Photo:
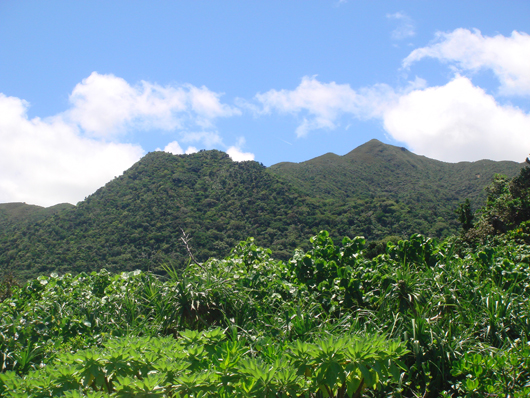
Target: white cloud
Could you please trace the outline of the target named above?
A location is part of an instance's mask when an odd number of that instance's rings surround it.
[[[226,152],[231,158],[232,160],[237,162],[244,161],[254,160],[255,156],[253,153],[248,152],[244,152],[240,149],[245,143],[245,139],[241,136],[236,144],[236,145],[229,147]]]
[[[108,137],[125,132],[127,128],[133,128],[146,130],[153,129],[171,130],[188,126],[211,127],[215,118],[226,117],[242,114],[240,110],[221,103],[220,98],[221,94],[213,92],[204,87],[199,88],[188,84],[178,87],[168,86],[164,87],[159,85],[143,81],[138,86],[131,86],[123,79],[109,74],[103,75],[93,72],[90,76],[77,85],[70,96],[72,108],[63,115],[70,121],[77,124],[85,131],[96,137]]]
[[[314,78],[303,78],[301,85],[293,90],[272,91],[255,96],[263,105],[262,114],[274,111],[294,114],[302,119],[296,131],[297,137],[304,136],[312,129],[334,129],[344,116],[363,120],[370,119],[382,120],[384,128],[395,140],[405,143],[417,153],[441,160],[453,162],[467,160],[489,159],[522,161],[530,149],[530,115],[517,108],[500,104],[483,90],[473,85],[468,78],[457,75],[453,80],[443,86],[427,88],[424,80],[417,78],[405,87],[397,90],[383,84],[356,90],[347,85],[320,82]]]
[[[213,127],[212,120],[219,117],[226,117],[238,115],[241,115],[241,111],[237,108],[233,108],[225,104],[221,104],[219,100],[221,95],[208,90],[205,86],[199,88],[189,85],[185,85],[189,90],[189,100],[191,105],[191,109],[198,115],[197,124],[204,128],[208,128]]]
[[[426,57],[436,58],[444,62],[453,63],[462,70],[476,71],[483,68],[491,69],[501,82],[500,92],[504,94],[530,95],[530,35],[523,32],[514,31],[510,37],[499,35],[492,37],[483,36],[479,30],[472,31],[460,28],[448,33],[438,33],[435,41],[429,46],[414,50],[403,62],[403,67],[408,68],[412,64]]]
[[[208,148],[219,147],[219,146],[227,148],[223,143],[221,138],[217,132],[186,132],[182,134],[182,142],[200,142]],[[235,161],[239,161],[254,160],[255,154],[248,152],[244,152],[240,149],[245,145],[245,139],[241,136],[235,145],[229,147],[225,152]],[[164,150],[165,152],[169,152],[175,154],[184,154],[182,153],[190,154],[198,152],[197,148],[193,146],[189,146],[185,153],[177,141],[173,141],[166,146]]]
[[[487,158],[497,160],[513,160],[522,162],[527,155],[530,147],[530,116],[517,108],[499,105],[492,96],[485,93],[481,88],[474,86],[467,77],[458,76],[444,86],[412,91],[402,96],[397,103],[385,111],[383,117],[385,130],[396,140],[407,143],[411,149],[417,153],[441,160],[453,162],[467,160],[471,161]]]
[[[406,14],[402,12],[398,12],[393,14],[387,14],[386,16],[388,19],[397,20],[399,23],[398,27],[392,31],[391,36],[392,40],[402,40],[411,37],[415,36],[415,27],[412,19]]]
[[[237,162],[244,161],[250,161],[254,160],[255,156],[253,153],[247,152],[242,152],[241,149],[235,146],[230,146],[226,152],[230,157],[232,160]]]
[[[200,142],[204,144],[207,148],[211,148],[217,145],[222,145],[222,140],[220,136],[217,132],[182,132],[182,142]]]
[[[43,120],[36,118],[29,120],[27,116],[28,103],[20,99],[0,94],[0,202],[22,201],[47,206],[62,202],[76,203],[128,168],[144,154],[141,146],[118,143],[119,138],[132,130],[167,130],[211,127],[216,118],[242,114],[240,110],[221,103],[221,94],[213,92],[204,87],[197,87],[187,84],[179,86],[163,86],[143,81],[133,87],[123,79],[112,75],[103,75],[95,72],[75,86],[70,96],[71,107],[62,113]],[[217,133],[201,132],[195,134],[208,144],[222,142]],[[175,141],[166,146],[165,150],[172,153],[184,153],[179,143]],[[193,146],[189,146],[185,153],[193,153],[198,150]]]
[[[144,154],[142,148],[135,145],[103,142],[93,139],[80,136],[76,126],[66,123],[60,116],[43,120],[36,118],[29,120],[27,116],[28,103],[15,97],[8,97],[0,93],[0,171],[0,202],[15,202],[19,201],[46,206],[64,202],[76,203],[128,168]]]
[[[255,99],[262,104],[261,114],[276,111],[282,113],[301,114],[305,115],[296,131],[298,137],[306,136],[310,130],[321,129],[334,129],[340,116],[344,114],[351,114],[359,118],[369,118],[381,113],[387,102],[391,101],[395,95],[393,89],[387,85],[382,84],[357,91],[353,90],[348,84],[326,83],[319,82],[315,76],[311,77],[306,76],[295,90],[271,90],[262,94],[257,94]]]
[[[194,146],[189,146],[186,151],[183,151],[183,150],[177,141],[172,141],[165,146],[163,150],[165,152],[170,153],[174,155],[191,154],[198,152],[197,148],[193,147]],[[163,151],[159,148],[157,148],[156,151]]]
[[[169,153],[176,155],[179,155],[184,153],[184,152],[177,141],[174,141],[169,143],[164,147],[163,151]],[[160,150],[158,147],[157,150]]]

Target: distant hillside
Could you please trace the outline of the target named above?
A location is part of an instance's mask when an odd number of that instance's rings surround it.
[[[271,166],[268,171],[293,185],[301,192],[315,198],[333,200],[337,216],[350,217],[352,229],[359,231],[366,235],[380,238],[384,235],[409,235],[413,230],[433,236],[444,236],[454,232],[458,225],[453,213],[458,204],[468,197],[476,209],[483,204],[485,197],[483,188],[490,183],[495,174],[503,174],[512,177],[518,173],[523,164],[508,161],[500,162],[485,160],[473,162],[447,163],[416,155],[404,148],[384,144],[374,139],[343,156],[329,153],[302,163],[281,163]]]
[[[199,262],[213,256],[223,258],[238,241],[254,236],[258,245],[271,248],[276,258],[287,259],[296,247],[307,245],[308,237],[325,228],[336,241],[343,236],[363,235],[373,241],[391,236],[407,237],[414,232],[441,238],[455,232],[459,226],[453,209],[467,197],[479,202],[483,187],[489,183],[494,173],[516,174],[522,165],[511,162],[482,162],[450,164],[415,155],[404,149],[383,144],[374,140],[343,156],[328,154],[299,164],[281,163],[267,169],[256,162],[233,162],[225,153],[213,150],[189,155],[173,155],[162,152],[149,153],[121,176],[110,182],[76,206],[60,205],[47,209],[18,203],[0,205],[0,271],[11,270],[23,278],[53,272],[80,272],[106,268],[113,271],[140,269],[158,270],[163,263],[183,267],[189,256],[181,239],[183,230],[191,237],[190,246]]]
[[[233,162],[225,153],[217,151],[202,151],[196,154],[177,156],[162,152],[151,152],[119,177],[110,182],[75,207],[27,225],[14,226],[0,235],[0,264],[6,269],[11,269],[21,275],[29,276],[35,273],[65,272],[70,271],[76,272],[106,268],[114,271],[155,268],[165,263],[181,266],[187,261],[188,254],[181,238],[183,229],[191,238],[190,244],[197,259],[203,261],[212,256],[225,256],[238,241],[254,236],[260,244],[274,248],[276,256],[287,258],[294,248],[314,232],[310,225],[317,222],[314,217],[323,217],[315,204],[293,190],[290,185],[267,173],[264,167],[255,162]]]
[[[491,182],[494,174],[504,174],[510,177],[517,175],[523,164],[507,161],[498,162],[487,160],[472,162],[448,163],[417,155],[404,148],[384,144],[374,139],[343,156],[339,156],[331,153],[300,163],[283,162],[270,167],[269,171],[289,182],[308,195],[317,197],[339,199],[366,197],[384,195],[391,196],[395,199],[418,196],[431,197],[431,192],[444,194],[444,200],[467,198],[480,201],[484,199],[483,187]]]
[[[55,214],[60,211],[74,207],[73,205],[66,203],[60,204],[46,208],[39,206],[26,204],[26,203],[17,202],[15,203],[0,203],[0,231],[7,229],[13,225],[27,223],[31,223]]]

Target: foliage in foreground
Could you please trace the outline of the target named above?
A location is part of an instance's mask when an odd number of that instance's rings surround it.
[[[37,396],[68,396],[102,394],[124,394],[131,387],[141,396],[175,395],[195,397],[221,393],[224,371],[232,378],[225,396],[319,396],[323,397],[360,396],[361,376],[366,386],[362,396],[455,396],[512,395],[522,397],[529,394],[530,365],[528,361],[530,329],[530,246],[506,235],[487,245],[465,251],[452,240],[439,243],[419,235],[387,246],[387,252],[372,259],[363,256],[364,238],[346,239],[337,247],[325,231],[311,238],[311,251],[297,251],[288,262],[273,260],[268,250],[257,247],[252,239],[239,243],[227,258],[189,265],[183,272],[170,269],[166,280],[139,271],[114,275],[102,271],[98,273],[41,277],[13,290],[13,295],[0,304],[0,343],[3,395],[19,396],[30,392]],[[375,364],[370,356],[378,346],[386,353]],[[351,352],[359,343],[360,351]],[[189,338],[199,339],[190,345]],[[212,337],[216,342],[203,343]]]
[[[122,338],[108,340],[103,347],[62,354],[51,364],[43,369],[30,372],[24,379],[11,372],[0,376],[0,392],[4,396],[16,396],[31,390],[34,396],[83,396],[101,392],[120,397],[136,396],[229,397],[341,396],[358,397],[367,388],[375,389],[390,379],[399,380],[402,365],[396,359],[407,352],[399,342],[390,342],[379,336],[354,336],[321,338],[313,343],[297,341],[283,346],[269,342],[264,344],[265,352],[257,356],[249,350],[245,341],[235,339],[227,340],[222,330],[214,329],[207,332],[186,331],[179,334],[179,339],[170,338]]]

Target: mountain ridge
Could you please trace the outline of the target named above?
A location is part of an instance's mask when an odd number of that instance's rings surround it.
[[[75,206],[61,206],[43,212],[37,207],[21,208],[21,217],[2,222],[0,205],[0,269],[15,272],[25,278],[44,273],[90,271],[105,268],[114,271],[141,269],[158,271],[165,264],[182,267],[190,256],[181,240],[183,230],[191,239],[190,244],[197,259],[203,261],[212,256],[223,257],[241,240],[253,235],[258,245],[271,248],[275,257],[286,260],[295,248],[307,246],[307,238],[324,229],[329,231],[333,239],[338,240],[345,236],[363,235],[371,241],[393,237],[405,238],[416,232],[435,237],[443,237],[456,232],[459,226],[454,210],[466,197],[479,198],[483,187],[496,172],[515,175],[521,166],[514,162],[502,165],[486,162],[452,167],[379,142],[371,142],[368,146],[350,152],[344,156],[328,154],[298,164],[282,163],[266,168],[255,161],[233,162],[226,153],[213,150],[187,155],[174,155],[163,152],[151,152],[118,177],[109,182]],[[359,160],[372,157],[370,162]]]
[[[414,154],[405,148],[385,144],[375,139],[373,139],[342,156],[337,155],[333,157],[324,155],[299,163],[282,162],[271,166],[270,171],[292,183],[306,193],[310,192],[307,182],[307,175],[320,172],[325,164],[326,177],[321,176],[321,180],[326,179],[327,189],[321,190],[325,197],[332,196],[336,197],[351,196],[351,192],[343,188],[351,188],[351,184],[346,183],[345,178],[353,178],[356,186],[360,186],[367,191],[373,191],[367,181],[372,182],[374,173],[388,186],[397,185],[402,185],[404,179],[418,179],[419,174],[429,182],[432,186],[436,186],[440,180],[445,183],[454,178],[460,179],[465,178],[467,185],[471,185],[470,189],[463,190],[462,194],[471,195],[470,200],[484,200],[484,195],[477,191],[477,187],[486,185],[495,173],[506,174],[513,177],[524,164],[508,161],[497,162],[489,160],[482,160],[474,162],[467,162],[449,163]],[[330,168],[336,172],[341,169],[342,179],[333,174],[329,180]],[[483,178],[487,183],[473,183],[473,175],[478,179]],[[421,169],[427,169],[425,173],[421,173]]]

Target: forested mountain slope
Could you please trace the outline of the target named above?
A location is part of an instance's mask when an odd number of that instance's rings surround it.
[[[380,238],[384,235],[392,235],[406,236],[415,231],[434,236],[446,236],[454,231],[457,226],[453,211],[460,202],[469,197],[475,208],[486,200],[483,188],[491,182],[495,174],[502,174],[512,177],[518,173],[523,164],[507,161],[498,162],[487,160],[472,162],[447,163],[416,155],[406,149],[385,144],[373,139],[343,156],[329,153],[302,163],[281,163],[271,166],[268,171],[293,185],[302,192],[313,197],[336,201],[335,208],[344,216],[354,219],[352,227],[366,235]]]
[[[444,194],[443,200],[459,200],[463,197],[482,203],[485,198],[483,191],[484,186],[490,183],[495,174],[502,174],[512,177],[518,173],[523,165],[515,162],[483,160],[475,162],[446,163],[415,154],[404,148],[384,144],[374,138],[343,156],[339,156],[331,153],[300,163],[283,162],[269,167],[270,172],[285,179],[310,196],[338,199],[351,198],[366,198],[374,196],[390,196],[395,199],[429,200],[440,199],[439,194]]]
[[[280,257],[284,250],[286,255],[313,232],[308,226],[319,213],[319,209],[287,184],[266,173],[264,167],[255,162],[233,162],[225,153],[217,151],[202,151],[198,154],[177,156],[162,152],[150,153],[122,175],[109,183],[72,209],[64,211],[37,222],[29,228],[24,225],[10,228],[0,235],[0,264],[20,274],[25,274],[92,270],[104,267],[111,270],[151,269],[163,263],[183,264],[188,256],[181,238],[184,230],[191,238],[190,244],[197,259],[201,261],[213,255],[226,255],[238,241],[252,235],[262,244],[272,246]]]
[[[228,257],[190,264],[179,271],[167,266],[164,277],[141,271],[117,273],[101,272],[42,276],[19,287],[11,278],[0,281],[0,387],[1,397],[40,396],[96,397],[163,396],[194,396],[222,398],[305,397],[437,398],[442,397],[530,397],[530,167],[525,167],[512,179],[498,176],[486,189],[488,198],[478,218],[468,217],[461,232],[440,242],[418,234],[395,243],[389,242],[383,254],[368,257],[364,238],[344,238],[338,246],[324,230],[311,237],[309,250],[296,250],[287,262],[274,259],[268,249],[257,247],[252,237],[236,245]],[[468,211],[467,201],[459,210]]]
[[[44,207],[18,202],[13,203],[0,203],[0,231],[4,230],[15,224],[31,223],[45,218],[65,209],[74,207],[72,204],[65,203],[45,208]]]
[[[287,259],[295,247],[307,245],[307,237],[326,229],[334,240],[347,236],[364,235],[370,242],[396,235],[404,239],[414,232],[441,238],[455,232],[460,227],[453,209],[467,197],[476,199],[495,173],[515,175],[522,165],[511,162],[488,162],[448,164],[415,155],[403,149],[386,145],[374,140],[343,156],[328,154],[301,164],[278,164],[268,169],[256,162],[234,162],[223,152],[212,150],[189,155],[173,155],[162,152],[150,153],[119,177],[110,182],[76,206],[60,205],[47,209],[21,204],[0,204],[0,272],[11,271],[23,279],[40,274],[89,271],[104,268],[113,271],[126,271],[135,269],[156,270],[164,263],[182,267],[190,256],[182,240],[183,230],[191,239],[189,245],[198,261],[225,256],[237,242],[253,235],[258,245],[271,248],[276,258]]]

